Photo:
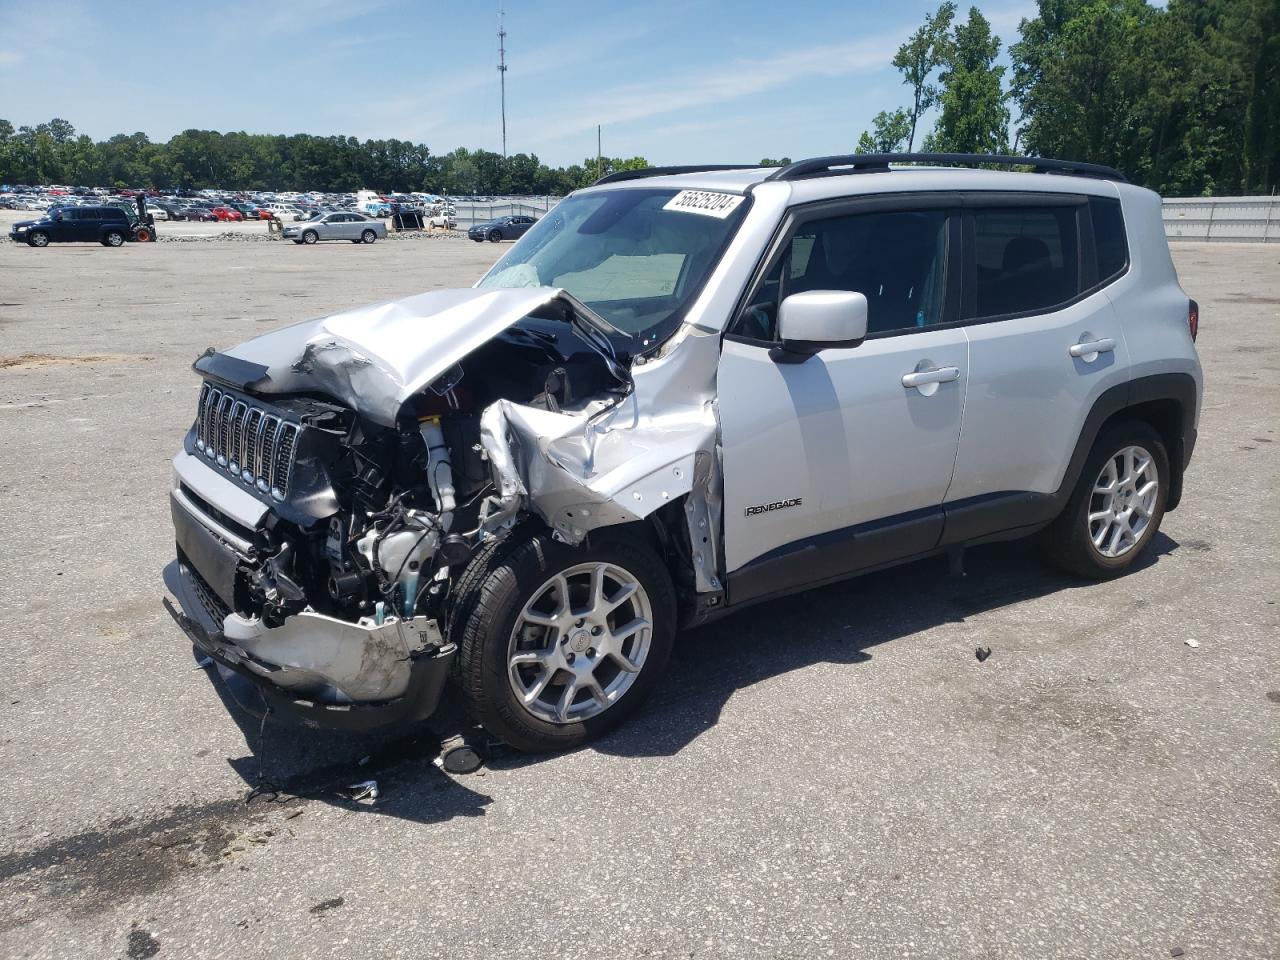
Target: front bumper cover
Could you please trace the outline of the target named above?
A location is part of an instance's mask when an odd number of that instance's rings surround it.
[[[455,645],[445,643],[437,622],[429,618],[345,621],[308,610],[285,619],[279,627],[267,627],[260,619],[243,617],[233,611],[236,571],[245,558],[235,535],[198,510],[178,489],[170,496],[179,559],[170,586],[181,607],[180,623],[197,648],[231,672],[252,682],[270,710],[317,728],[368,730],[406,725],[429,716],[437,706],[456,651]]]

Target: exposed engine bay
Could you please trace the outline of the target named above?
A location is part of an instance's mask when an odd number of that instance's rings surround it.
[[[393,426],[386,426],[325,397],[292,396],[266,403],[250,394],[206,385],[200,418],[189,437],[194,451],[212,450],[212,460],[240,467],[235,458],[253,429],[251,414],[260,404],[266,418],[299,425],[286,490],[273,486],[277,501],[252,560],[241,565],[235,611],[274,627],[307,608],[341,619],[434,616],[448,589],[447,568],[466,563],[481,541],[512,521],[494,498],[496,486],[481,435],[481,412],[500,398],[553,414],[611,405],[628,393],[629,381],[611,353],[576,330],[564,313],[568,306],[556,300],[538,316],[528,316],[454,365],[404,404]],[[230,423],[205,409],[212,403],[225,407]],[[213,450],[215,432],[230,449]],[[246,467],[253,454],[239,456]]]

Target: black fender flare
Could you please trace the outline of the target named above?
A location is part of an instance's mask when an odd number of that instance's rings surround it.
[[[1098,397],[1086,418],[1061,484],[1054,499],[1063,505],[1075,487],[1085,463],[1104,424],[1119,414],[1131,411],[1140,416],[1143,405],[1171,401],[1176,405],[1177,415],[1173,423],[1153,424],[1166,439],[1172,475],[1166,510],[1171,511],[1176,508],[1181,498],[1184,472],[1194,448],[1196,437],[1197,386],[1192,374],[1179,372],[1152,375],[1135,379],[1108,389]]]

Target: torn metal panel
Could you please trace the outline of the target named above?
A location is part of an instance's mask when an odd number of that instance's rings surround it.
[[[223,623],[218,652],[225,659],[269,679],[278,687],[332,702],[375,702],[391,700],[403,695],[409,684],[412,657],[444,644],[437,622],[424,616],[408,620],[390,618],[381,624],[368,617],[353,623],[308,610],[288,617],[278,627],[268,627],[259,619],[230,614]]]
[[[695,493],[692,523],[701,525],[694,540],[703,568],[698,577],[699,591],[718,590],[720,577],[715,539],[719,498],[719,470],[714,468],[718,428],[713,399],[715,338],[697,337],[687,342],[684,351],[633,368],[634,387],[630,395],[614,403],[595,401],[576,411],[553,412],[504,400],[492,404],[482,416],[482,437],[498,492],[496,514],[506,514],[515,502],[540,516],[561,540],[576,545],[593,529],[643,519],[665,504]]]
[[[374,421],[390,427],[404,402],[443,374],[452,365],[536,309],[563,295],[553,287],[485,290],[439,290],[403,299],[376,304],[293,325],[250,340],[220,354],[205,356],[196,365],[214,363],[223,377],[234,377],[234,370],[253,370],[254,382],[230,384],[263,395],[314,392],[324,393],[359,410]],[[234,364],[215,358],[231,358],[246,363]],[[201,371],[217,376],[212,368]]]
[[[718,592],[723,589],[719,563],[720,522],[722,514],[722,494],[720,450],[718,444],[713,451],[699,451],[696,455],[692,488],[685,504],[685,514],[694,564],[695,588],[698,593]]]

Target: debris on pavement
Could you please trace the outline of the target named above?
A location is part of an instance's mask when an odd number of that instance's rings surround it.
[[[1187,638],[1184,642],[1186,646],[1193,648],[1198,648],[1200,645],[1199,641],[1192,638]]]
[[[975,649],[975,654],[976,658],[980,663],[983,662],[991,656],[992,650],[988,647],[979,647]]]
[[[350,785],[339,793],[350,801],[373,803],[379,798],[379,788],[376,780],[369,780]]]

